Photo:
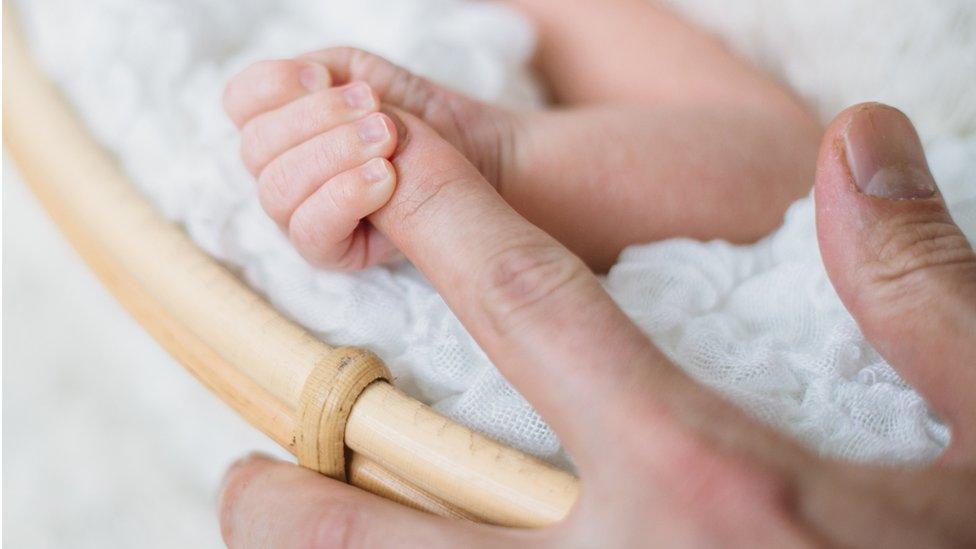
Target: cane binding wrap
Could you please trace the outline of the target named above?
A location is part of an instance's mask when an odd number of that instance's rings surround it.
[[[300,399],[295,437],[296,456],[300,465],[341,481],[346,481],[345,452],[345,426],[353,406],[364,389],[376,380],[390,380],[389,370],[373,352],[352,347],[340,347],[335,349],[314,367],[306,380]]]

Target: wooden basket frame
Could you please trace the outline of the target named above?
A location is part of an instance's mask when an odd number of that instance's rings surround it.
[[[54,87],[35,66],[13,20],[13,13],[5,5],[3,31],[3,141],[29,186],[75,249],[129,313],[201,382],[250,423],[295,455],[295,434],[302,390],[312,369],[335,350],[284,317],[218,263],[199,249],[180,228],[164,219],[127,179],[111,156],[92,137]],[[578,497],[578,480],[568,473],[472,431],[444,417],[385,382],[379,380],[366,387],[352,407],[345,425],[346,477],[350,483],[399,502],[440,515],[510,526],[539,527],[558,521],[566,515]]]

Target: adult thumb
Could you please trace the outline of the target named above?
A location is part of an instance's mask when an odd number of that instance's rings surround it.
[[[852,107],[838,115],[828,128],[819,155],[815,192],[818,234],[823,260],[834,287],[871,344],[911,384],[924,395],[933,408],[951,426],[954,440],[945,458],[962,455],[976,458],[976,256],[969,242],[952,219],[931,174],[918,136],[910,120],[900,110],[873,102]]]

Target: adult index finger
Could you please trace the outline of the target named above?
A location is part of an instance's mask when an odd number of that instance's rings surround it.
[[[545,233],[528,222],[511,209],[466,159],[420,120],[402,111],[393,111],[402,141],[392,160],[398,174],[398,187],[388,204],[369,219],[395,243],[430,280],[503,374],[535,405],[556,430],[583,469],[589,448],[603,448],[618,441],[617,420],[646,403],[653,387],[659,387],[664,375],[673,376],[676,370],[617,307],[582,261]],[[647,368],[648,363],[658,363],[662,368]]]

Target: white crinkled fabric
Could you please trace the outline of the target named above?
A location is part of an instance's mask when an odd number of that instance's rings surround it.
[[[126,171],[168,217],[180,221],[203,248],[233,267],[279,309],[328,341],[370,346],[388,362],[400,386],[453,418],[534,454],[559,462],[565,460],[558,441],[543,421],[494,368],[439,297],[411,265],[375,269],[352,275],[316,271],[304,264],[259,208],[251,180],[238,161],[236,133],[219,108],[223,82],[250,61],[338,44],[363,46],[421,73],[481,98],[514,105],[539,104],[540,93],[526,67],[533,45],[531,30],[517,15],[490,4],[448,0],[329,1],[321,0],[89,0],[20,0],[20,7],[37,57],[76,106],[96,137],[118,155]],[[755,415],[794,434],[823,453],[861,460],[925,460],[937,455],[950,436],[921,400],[870,347],[838,300],[821,265],[815,234],[811,197],[793,204],[781,229],[752,247],[678,239],[628,248],[605,279],[607,289],[633,319],[687,372],[730,397]],[[732,47],[792,86],[816,107],[824,122],[848,104],[877,99],[901,107],[917,122],[935,173],[957,219],[972,241],[976,231],[976,6],[967,0],[903,0],[741,1],[732,9],[721,0],[672,0],[672,6],[725,39]]]

